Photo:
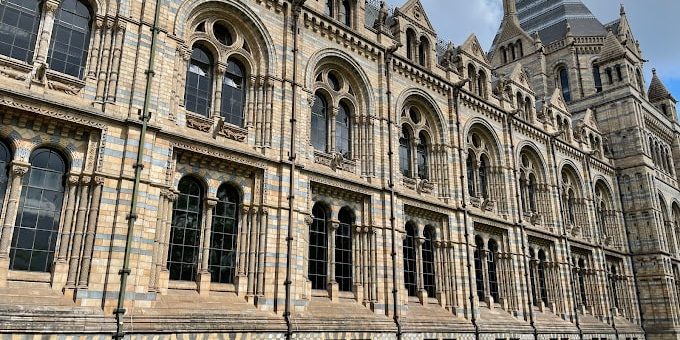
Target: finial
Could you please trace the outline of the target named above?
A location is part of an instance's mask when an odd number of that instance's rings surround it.
[[[624,6],[624,4],[620,4],[620,15],[623,16],[626,14]]]
[[[657,74],[656,70],[654,67],[652,70],[653,75],[656,76]]]

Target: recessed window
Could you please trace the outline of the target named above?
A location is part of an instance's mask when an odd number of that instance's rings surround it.
[[[318,203],[313,207],[312,214],[313,221],[310,227],[309,236],[309,250],[308,279],[311,281],[312,289],[327,289],[327,257],[328,249],[327,220],[326,211],[324,207]]]
[[[411,142],[412,136],[410,132],[405,125],[402,129],[402,133],[399,140],[400,147],[399,148],[400,172],[406,177],[411,177]]]
[[[328,82],[331,88],[335,91],[340,91],[342,87],[342,85],[340,81],[338,76],[333,72],[330,72],[328,75]]]
[[[211,54],[205,49],[199,46],[195,46],[192,51],[189,67],[186,79],[185,100],[186,110],[208,117],[210,114],[210,110],[212,102],[213,59]]]
[[[335,279],[338,284],[339,291],[352,291],[353,285],[352,265],[353,261],[352,256],[352,227],[353,219],[351,214],[346,207],[339,212],[338,219],[340,223],[335,236],[335,258],[336,262],[335,267]]]
[[[414,108],[411,108],[409,111],[409,116],[414,124],[419,124],[421,120],[421,116],[419,112]]]
[[[245,75],[243,66],[237,61],[233,59],[229,59],[226,71],[224,75],[222,89],[221,108],[220,112],[225,122],[234,125],[241,127],[243,126],[243,119],[245,100]]]
[[[319,151],[327,152],[327,122],[328,108],[327,103],[324,97],[317,93],[315,97],[315,101],[312,108],[311,127],[311,143],[314,148]]]
[[[343,155],[344,158],[349,159],[351,158],[351,149],[350,145],[351,141],[351,124],[352,124],[348,106],[344,103],[341,103],[339,107],[338,113],[336,117],[336,151]]]
[[[213,32],[217,40],[224,45],[228,46],[232,45],[234,41],[232,35],[227,27],[222,23],[218,22],[213,25]]]
[[[205,22],[202,22],[197,25],[196,30],[198,32],[205,32]]]
[[[9,165],[12,159],[12,157],[8,147],[4,143],[0,141],[0,209],[2,209],[4,202],[5,192],[7,188],[8,181]]]
[[[201,183],[191,177],[184,177],[179,183],[178,188],[179,192],[177,200],[174,204],[167,266],[171,280],[192,281],[196,281],[199,253],[199,248],[201,237],[201,231],[203,191]]]
[[[436,297],[435,269],[434,254],[435,251],[434,247],[435,235],[432,227],[426,227],[423,234],[424,238],[424,242],[422,246],[423,270],[423,286],[429,297]]]
[[[47,61],[51,69],[75,77],[82,78],[85,69],[89,47],[90,34],[91,28],[91,17],[90,8],[83,1],[75,0],[63,0],[56,15],[50,49],[50,54]]]
[[[404,269],[404,276],[405,286],[409,296],[417,296],[417,278],[416,255],[415,238],[416,240],[416,227],[411,223],[406,224],[406,236],[403,245]]]
[[[41,15],[41,1],[37,0],[7,0],[0,3],[0,54],[28,63],[32,62],[34,53]]]
[[[211,244],[209,258],[209,270],[211,273],[211,281],[221,283],[234,283],[237,254],[236,249],[238,229],[239,207],[239,195],[236,189],[229,185],[223,184],[218,190],[217,197],[218,201],[216,206],[213,209],[213,218],[211,230]]]

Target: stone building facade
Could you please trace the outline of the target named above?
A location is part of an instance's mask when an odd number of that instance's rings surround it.
[[[680,131],[674,99],[655,74],[648,90],[641,72],[644,60],[622,7],[620,19],[603,26],[582,4],[563,0],[504,0],[505,15],[491,51],[486,53],[474,35],[458,46],[439,40],[419,0],[409,0],[396,10],[372,1],[350,0],[123,0],[4,0],[0,8],[0,337],[105,339],[117,334],[132,338],[309,339],[678,339],[680,328],[680,198],[679,185]],[[119,294],[123,275],[127,280],[124,301]]]

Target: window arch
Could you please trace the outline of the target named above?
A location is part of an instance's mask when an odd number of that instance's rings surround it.
[[[471,92],[476,92],[477,79],[476,81],[477,74],[476,70],[473,64],[469,63],[471,64],[468,64],[467,75],[469,80],[470,80],[469,84],[469,88]]]
[[[351,148],[351,144],[352,138],[351,134],[352,120],[350,114],[350,110],[348,106],[345,102],[341,102],[338,111],[335,122],[336,144],[336,151],[343,155],[344,158],[348,159],[352,159]]]
[[[490,239],[488,243],[488,247],[487,264],[487,274],[489,285],[490,294],[494,301],[497,302],[499,301],[499,290],[498,281],[497,262],[497,258],[499,249],[496,240]]]
[[[618,82],[619,81],[623,81],[623,74],[622,69],[620,65],[616,65],[615,68]]]
[[[590,230],[588,228],[587,221],[583,221],[584,203],[581,199],[583,197],[581,187],[581,183],[576,174],[575,170],[570,166],[565,166],[562,170],[562,178],[561,189],[564,219],[565,219],[565,223],[571,226],[582,228],[582,236],[587,237],[591,236]]]
[[[595,88],[597,93],[602,92],[603,88],[602,87],[602,81],[600,73],[600,69],[598,65],[593,65],[592,69],[594,82]]]
[[[9,166],[12,160],[12,155],[8,147],[0,140],[0,211],[1,213],[4,206],[4,199],[9,179]]]
[[[613,84],[613,76],[612,69],[608,67],[605,71],[607,76],[608,84],[611,85]]]
[[[223,78],[221,104],[220,112],[225,122],[239,127],[243,127],[243,121],[244,109],[246,101],[246,74],[245,69],[240,62],[232,58],[228,59],[226,71]]]
[[[70,75],[79,78],[83,77],[88,55],[92,18],[91,8],[82,0],[62,0],[55,16],[53,34],[50,43],[50,53],[48,57],[47,62],[52,70]]]
[[[428,166],[429,158],[429,151],[428,153],[429,145],[428,139],[424,132],[421,132],[419,138],[419,142],[416,149],[417,155],[418,178],[423,179],[429,179],[429,164]]]
[[[422,248],[423,268],[423,286],[429,297],[436,297],[435,267],[435,259],[434,255],[435,249],[434,250],[435,233],[432,227],[426,227],[423,233],[424,241]]]
[[[60,220],[65,189],[64,180],[67,169],[67,165],[63,157],[54,150],[46,148],[39,148],[32,153],[29,159],[30,167],[29,171],[23,178],[22,189],[10,251],[10,269],[15,270],[39,272],[49,272],[52,266]]]
[[[404,268],[404,278],[405,286],[409,296],[417,296],[417,278],[416,255],[416,249],[415,245],[416,235],[416,227],[410,222],[406,224],[406,233],[403,246]]]
[[[312,289],[327,289],[327,269],[328,239],[327,228],[328,218],[326,209],[322,204],[318,203],[314,205],[312,212],[312,222],[309,234],[309,252],[308,279],[311,281]]]
[[[339,291],[352,291],[353,280],[352,269],[353,265],[352,250],[352,226],[354,218],[353,219],[352,212],[347,208],[342,208],[339,213],[338,218],[339,222],[339,226],[335,234],[335,279],[338,284]]]
[[[572,99],[570,85],[569,77],[567,68],[563,66],[558,69],[558,86],[561,90],[563,97],[566,102],[570,102]]]
[[[524,55],[523,44],[522,40],[517,40],[516,44],[517,46],[518,54],[519,58],[522,58]]]
[[[207,117],[210,116],[210,109],[212,105],[212,92],[213,74],[214,60],[212,54],[206,49],[199,45],[195,45],[192,50],[191,58],[189,63],[189,67],[187,72],[185,88],[185,106],[188,111]]]
[[[0,54],[19,60],[26,63],[31,63],[33,59],[40,23],[42,2],[41,0],[7,0],[0,3],[0,35]]]
[[[235,270],[236,266],[236,248],[238,233],[238,225],[240,196],[238,190],[232,186],[227,184],[222,184],[219,188],[217,194],[217,203],[213,210],[213,216],[211,232],[211,244],[209,256],[209,267],[212,282],[225,283],[234,283]]]
[[[195,281],[197,273],[202,219],[202,209],[204,197],[203,185],[197,179],[188,176],[181,179],[178,185],[178,198],[174,205],[172,221],[167,265],[170,275],[170,280]]]
[[[403,176],[407,177],[411,177],[411,144],[412,136],[407,126],[403,126],[399,141],[400,145],[399,150],[400,170]]]
[[[311,140],[312,146],[317,150],[327,152],[327,128],[328,106],[327,102],[323,95],[317,92],[315,96],[315,100],[312,108],[311,127]]]
[[[500,48],[500,52],[503,65],[504,64],[508,63],[507,52],[504,46],[501,46]]]
[[[466,163],[468,167],[467,171],[468,177],[468,189],[470,196],[479,199],[488,199],[497,198],[497,195],[492,192],[490,185],[492,181],[493,171],[492,173],[493,160],[496,159],[497,149],[493,142],[494,138],[483,125],[475,124],[470,130],[467,137],[468,159]],[[468,157],[472,154],[472,158]]]

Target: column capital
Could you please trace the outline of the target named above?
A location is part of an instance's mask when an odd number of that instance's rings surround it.
[[[22,177],[29,171],[30,167],[30,165],[26,164],[14,163],[11,169],[11,173],[15,176]]]
[[[87,185],[91,183],[92,177],[90,176],[82,176],[80,180],[80,181],[83,185]]]
[[[216,198],[208,197],[205,200],[205,204],[210,208],[212,208],[216,206],[218,202],[218,201]]]
[[[178,198],[178,194],[176,192],[172,191],[169,190],[167,193],[167,199],[172,202],[176,201]]]
[[[263,215],[269,215],[270,212],[268,207],[260,207],[260,213]]]
[[[311,226],[314,220],[312,215],[305,215],[304,220],[305,224],[308,224],[306,225]]]
[[[45,4],[45,11],[49,13],[54,14],[58,8],[59,4],[59,1],[57,0],[47,0]]]
[[[67,179],[69,184],[73,186],[78,184],[80,182],[80,178],[79,175],[68,175],[68,179]]]
[[[334,231],[338,229],[339,227],[340,222],[337,220],[331,220],[330,223],[330,228]]]
[[[125,32],[126,28],[126,22],[122,20],[118,19],[120,20],[117,20],[115,26],[116,24],[116,30],[120,32]]]
[[[96,184],[94,185],[99,186],[104,185],[106,178],[102,176],[96,176],[94,177],[93,178],[93,184]]]

